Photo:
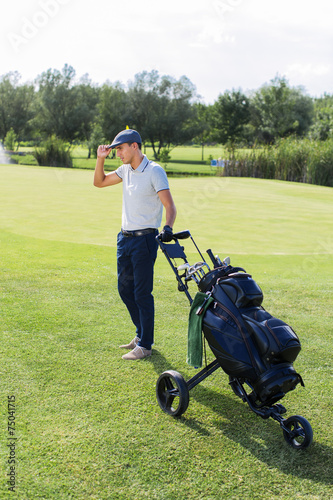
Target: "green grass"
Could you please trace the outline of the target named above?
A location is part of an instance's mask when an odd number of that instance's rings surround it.
[[[300,336],[303,348],[295,364],[305,381],[306,388],[299,387],[283,399],[289,415],[300,414],[310,421],[314,431],[314,442],[309,449],[297,452],[286,445],[277,422],[258,418],[229,389],[226,376],[220,369],[190,392],[190,407],[180,419],[173,419],[159,410],[155,395],[156,379],[165,369],[173,368],[188,378],[196,372],[186,364],[188,302],[177,290],[172,271],[160,253],[155,270],[156,327],[154,353],[150,359],[133,363],[123,361],[118,346],[132,337],[133,333],[127,313],[117,294],[115,244],[120,225],[121,186],[100,190],[92,187],[92,171],[11,166],[0,166],[1,196],[0,226],[1,266],[0,296],[1,304],[1,380],[0,403],[1,413],[0,498],[8,498],[7,397],[12,394],[16,397],[17,481],[15,499],[159,499],[163,500],[212,499],[329,499],[333,497],[332,478],[332,307],[333,255],[332,238],[333,203],[332,189],[308,185],[250,179],[206,178],[170,178],[170,184],[178,209],[176,230],[189,228],[203,252],[209,247],[221,256],[230,255],[233,263],[245,267],[263,288],[267,310],[291,324]],[[191,260],[198,258],[189,246]]]
[[[221,145],[211,146],[204,146],[202,154],[202,147],[198,145],[192,145],[188,146],[178,146],[171,149],[170,154],[172,160],[182,162],[190,162],[195,163],[197,162],[208,161],[208,157],[211,156],[216,159],[224,154],[225,154],[225,149]],[[72,151],[73,157],[83,158],[87,158],[88,150],[84,146],[80,145],[81,146],[75,146]],[[143,151],[148,157],[153,158],[153,149],[149,146],[143,146]]]
[[[198,175],[216,175],[217,167],[211,167],[208,157],[211,156],[216,159],[225,155],[224,149],[220,146],[204,146],[204,160],[202,160],[202,150],[201,146],[180,146],[173,149],[170,154],[171,159],[166,168],[168,174],[179,175],[189,174]],[[95,169],[96,159],[92,158],[88,159],[88,149],[82,145],[74,146],[71,152],[73,159],[73,167],[79,169]],[[105,171],[115,170],[122,162],[117,158],[108,158],[105,163]],[[20,157],[16,154],[15,159],[21,164],[37,164],[36,160],[30,155]],[[151,147],[148,147],[143,150],[149,158],[153,159],[154,155]],[[21,147],[20,151],[27,153],[31,153],[34,148],[26,147]]]
[[[203,175],[207,176],[216,175],[217,167],[211,167],[208,159],[210,155],[216,159],[223,155],[225,150],[220,146],[208,146],[204,148],[204,160],[202,160],[202,151],[201,147],[193,146],[180,146],[173,149],[170,153],[171,160],[165,167],[168,174],[179,175],[189,174],[196,175]],[[87,151],[82,145],[74,148],[72,152],[73,160],[73,164],[75,168],[86,169],[94,169],[96,160],[87,158]],[[115,170],[122,162],[117,158],[108,158],[105,163],[105,170]],[[149,158],[153,159],[154,155],[151,147],[145,147],[144,152]]]

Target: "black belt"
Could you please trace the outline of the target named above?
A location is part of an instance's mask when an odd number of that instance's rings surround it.
[[[137,236],[141,236],[155,232],[157,232],[157,229],[152,228],[148,228],[146,229],[131,231],[129,231],[121,229],[121,232],[124,236],[129,237]]]

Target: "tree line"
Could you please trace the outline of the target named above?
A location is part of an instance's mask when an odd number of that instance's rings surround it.
[[[226,145],[232,150],[237,146],[251,147],[256,144],[273,145],[279,140],[290,136],[324,141],[333,137],[333,95],[325,94],[319,98],[313,98],[307,95],[301,87],[291,87],[286,79],[278,76],[258,89],[248,93],[235,89],[221,93],[212,105],[202,103],[195,86],[186,76],[176,79],[167,75],[161,75],[156,71],[138,73],[126,86],[120,82],[112,83],[108,81],[101,85],[94,84],[87,74],[77,80],[74,68],[66,64],[62,70],[49,69],[37,77],[34,82],[22,83],[18,72],[11,72],[0,77],[0,140],[4,142],[8,133],[15,134],[17,143],[30,143],[35,145],[52,136],[68,144],[86,143],[92,155],[100,143],[107,143],[121,130],[127,126],[139,130],[146,143],[152,146],[156,158],[172,147],[193,142],[197,144],[217,143]]]

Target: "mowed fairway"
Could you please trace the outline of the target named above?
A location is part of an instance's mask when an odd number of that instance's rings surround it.
[[[315,440],[309,449],[296,451],[287,445],[277,422],[258,418],[230,389],[227,376],[220,369],[191,391],[189,408],[181,418],[174,419],[161,412],[156,400],[155,386],[158,376],[167,369],[176,369],[187,379],[197,372],[186,364],[188,301],[178,290],[174,275],[160,251],[155,269],[156,332],[153,357],[140,362],[124,362],[118,346],[134,336],[128,315],[118,296],[116,280],[116,236],[121,224],[121,185],[102,190],[92,187],[93,171],[13,166],[0,166],[0,232],[1,376],[0,405],[1,411],[0,498],[39,499],[158,499],[176,500],[199,499],[333,499],[332,365],[333,331],[332,313],[333,257],[333,189],[316,186],[264,180],[215,177],[171,178],[170,184],[178,210],[175,230],[189,229],[202,251],[210,248],[221,257],[230,255],[232,263],[247,268],[264,291],[264,306],[269,312],[291,324],[301,338],[302,350],[294,365],[306,383],[282,399],[288,415],[302,415],[311,422]],[[8,396],[15,398],[15,493],[8,491],[9,463]],[[200,260],[189,243],[189,258]]]

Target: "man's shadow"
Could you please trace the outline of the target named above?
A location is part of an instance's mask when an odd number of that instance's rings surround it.
[[[214,426],[221,434],[238,443],[261,461],[266,463],[271,468],[278,468],[287,475],[291,474],[298,477],[326,484],[333,484],[332,462],[333,456],[333,447],[315,442],[315,428],[314,431],[314,441],[307,450],[296,450],[285,442],[282,431],[278,423],[272,419],[264,420],[252,412],[246,403],[242,402],[230,389],[230,397],[205,387],[205,380],[190,391],[190,403],[194,400],[208,408],[216,414],[216,418],[213,422]],[[209,428],[212,425],[212,421],[206,427],[204,419],[187,417],[185,413],[177,419],[192,430],[203,436],[211,435]],[[176,369],[159,351],[155,350],[150,360],[158,376],[166,370]],[[228,385],[228,376],[219,368],[212,376],[222,375],[221,384]],[[287,408],[287,402],[281,401]]]

